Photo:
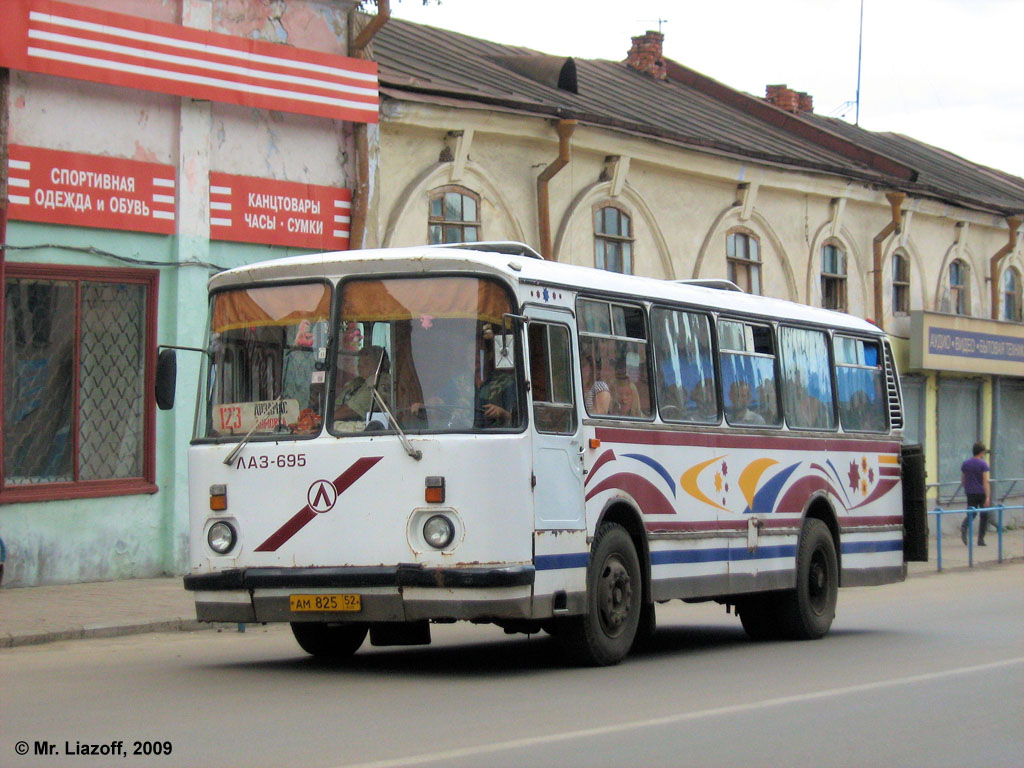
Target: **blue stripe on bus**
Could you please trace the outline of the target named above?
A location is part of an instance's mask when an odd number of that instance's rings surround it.
[[[731,549],[727,547],[689,550],[656,551],[651,553],[651,565],[657,565],[687,563],[698,563],[768,559],[783,557],[793,557],[796,553],[796,545],[779,545],[777,546],[761,546],[752,552],[746,549]]]
[[[797,545],[778,545],[776,546],[761,546],[752,551],[742,548],[730,548],[726,547],[688,550],[655,551],[651,553],[651,565],[655,565],[704,563],[730,561],[734,562],[789,557],[796,557]],[[538,571],[587,567],[589,560],[589,553],[556,554],[535,556],[535,567]],[[902,540],[851,542],[842,544],[842,554],[857,554],[902,551],[903,545]]]
[[[586,567],[589,562],[589,553],[577,553],[553,555],[541,555],[535,556],[534,561],[535,568],[537,571],[576,568]]]
[[[854,554],[884,552],[898,551],[902,551],[903,547],[903,541],[899,538],[898,540],[876,541],[868,541],[844,543],[842,546],[842,553],[847,554]]]

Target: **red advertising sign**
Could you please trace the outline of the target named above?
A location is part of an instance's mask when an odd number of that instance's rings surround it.
[[[0,30],[0,67],[48,74],[202,99],[358,122],[377,123],[379,99],[377,65],[373,62],[212,32],[51,0],[4,0]]]
[[[347,189],[212,172],[210,178],[211,239],[299,247],[322,251],[348,249],[350,227],[351,191]]]
[[[79,226],[168,234],[175,232],[175,172],[172,166],[154,163],[53,150],[10,144],[9,149],[8,214],[11,219]]]

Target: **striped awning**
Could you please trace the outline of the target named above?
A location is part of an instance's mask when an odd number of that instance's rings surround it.
[[[373,62],[201,30],[49,0],[5,0],[0,31],[0,66],[194,98],[325,117],[344,121],[377,123],[379,102],[377,65]]]

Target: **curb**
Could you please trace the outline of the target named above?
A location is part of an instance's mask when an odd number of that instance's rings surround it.
[[[213,623],[200,622],[194,619],[174,619],[169,620],[127,625],[92,625],[48,632],[0,635],[0,648],[9,648],[44,644],[69,640],[122,637],[139,634],[182,631],[187,632],[237,627],[237,624]]]

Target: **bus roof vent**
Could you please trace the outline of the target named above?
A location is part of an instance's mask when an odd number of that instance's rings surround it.
[[[706,278],[704,279],[685,279],[672,281],[680,284],[693,285],[721,290],[743,292],[741,288],[733,282],[725,279]]]
[[[543,256],[526,244],[513,241],[487,241],[483,242],[472,242],[437,244],[428,247],[446,248],[513,255],[543,260]]]

